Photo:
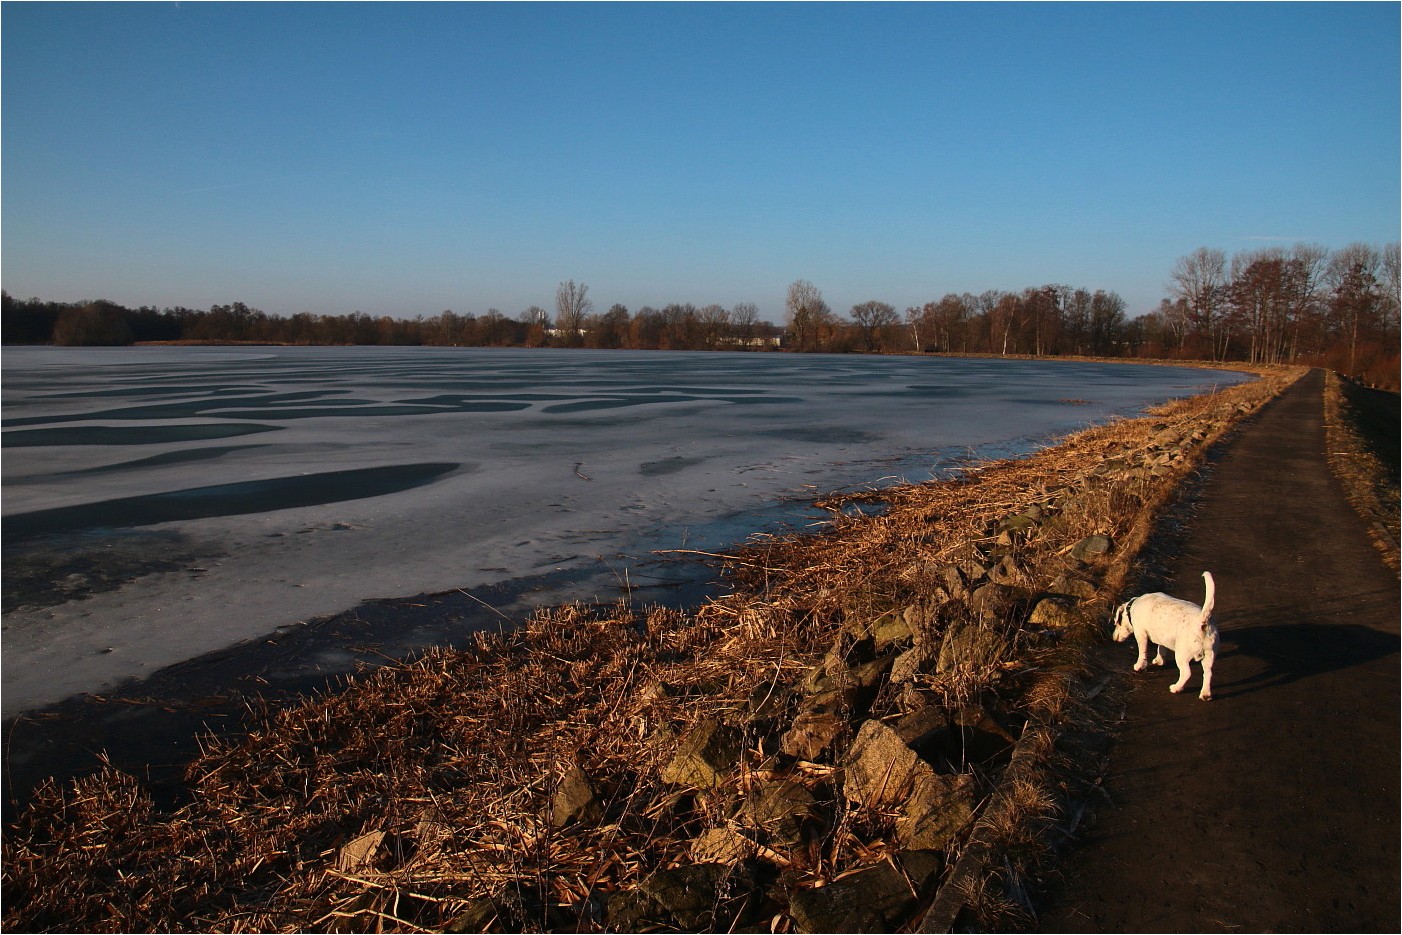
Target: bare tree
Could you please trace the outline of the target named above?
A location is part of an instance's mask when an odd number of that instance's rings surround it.
[[[969,322],[977,300],[967,294],[959,295],[948,293],[937,303],[927,303],[923,308],[925,321],[934,327],[935,349],[953,353],[956,336],[960,339],[960,351],[968,351]]]
[[[825,331],[830,330],[833,320],[832,312],[816,286],[805,280],[798,280],[789,285],[786,300],[786,324],[799,351],[813,351],[821,348]]]
[[[1399,256],[1399,243],[1395,241],[1384,246],[1382,252],[1383,281],[1386,291],[1386,318],[1385,325],[1390,329],[1395,331],[1399,324],[1399,312],[1402,307],[1402,260]]]
[[[884,349],[886,331],[898,321],[897,314],[893,306],[887,303],[872,300],[852,306],[851,316],[861,330],[867,351]]]
[[[706,348],[713,349],[719,345],[725,334],[730,321],[730,312],[718,304],[711,304],[702,308],[696,313],[702,334],[702,338]]]
[[[755,337],[755,328],[758,322],[758,306],[748,301],[735,304],[730,313],[730,323],[733,336],[741,341],[746,342]]]
[[[1383,290],[1379,287],[1378,276],[1382,270],[1383,256],[1367,244],[1354,243],[1334,253],[1330,258],[1327,276],[1332,287],[1331,309],[1335,325],[1348,343],[1347,373],[1351,376],[1357,375],[1357,351],[1360,332],[1380,323]]]
[[[587,298],[588,286],[582,283],[577,285],[572,279],[559,284],[556,295],[556,328],[562,333],[566,343],[573,345],[580,343],[585,318],[591,312],[593,305],[591,300]]]
[[[1323,284],[1327,275],[1329,251],[1322,246],[1302,243],[1297,243],[1290,252],[1291,273],[1289,284],[1291,291],[1289,298],[1291,331],[1289,341],[1290,345],[1287,359],[1293,361],[1299,358],[1302,335],[1321,334],[1324,315],[1322,296]]]
[[[1185,342],[1189,329],[1194,328],[1203,332],[1208,339],[1214,361],[1225,355],[1225,306],[1227,279],[1227,259],[1223,251],[1202,246],[1192,253],[1177,260],[1171,274],[1170,290],[1175,297],[1184,301],[1190,317],[1183,330],[1182,337]]]
[[[925,310],[928,306],[909,306],[904,313],[904,321],[910,332],[913,349],[917,354],[923,353],[922,333],[925,316]]]

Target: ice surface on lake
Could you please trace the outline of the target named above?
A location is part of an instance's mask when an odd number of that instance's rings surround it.
[[[801,511],[774,509],[782,498],[895,479],[924,480],[961,457],[1017,453],[1047,439],[1157,402],[1242,380],[1238,373],[1131,365],[900,357],[426,348],[6,348],[3,350],[3,514],[7,577],[3,643],[3,708],[7,715],[115,682],[365,600],[447,590],[568,569],[598,572],[581,598],[603,593],[657,549],[715,549],[776,518],[802,519]],[[39,554],[116,556],[108,560],[130,579],[65,600],[61,579],[47,601],[11,594],[10,569]]]

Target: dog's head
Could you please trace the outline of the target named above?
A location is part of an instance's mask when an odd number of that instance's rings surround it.
[[[1121,604],[1116,608],[1113,618],[1113,639],[1118,642],[1123,642],[1133,635],[1133,628],[1129,608],[1131,602],[1127,601]]]

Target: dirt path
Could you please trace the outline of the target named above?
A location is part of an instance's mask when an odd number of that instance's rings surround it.
[[[1217,614],[1222,636],[1211,703],[1197,700],[1198,672],[1182,696],[1168,693],[1173,667],[1137,674],[1105,786],[1113,805],[1101,801],[1090,830],[1067,860],[1065,886],[1039,914],[1038,930],[1050,932],[1399,932],[1399,584],[1371,546],[1329,471],[1324,454],[1321,371],[1314,371],[1259,414],[1219,457],[1177,555],[1170,560],[1164,590],[1195,601],[1202,600],[1202,570],[1212,570],[1217,582]],[[1126,670],[1134,660],[1132,643],[1106,649]]]

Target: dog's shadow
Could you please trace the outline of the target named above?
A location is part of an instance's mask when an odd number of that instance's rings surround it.
[[[1306,609],[1297,605],[1259,606],[1216,614],[1220,635],[1217,672],[1219,679],[1214,685],[1214,695],[1223,699],[1289,684],[1304,678],[1353,667],[1398,653],[1402,642],[1397,633],[1355,623],[1330,623],[1329,619],[1380,619],[1375,612],[1386,607],[1388,614],[1396,614],[1398,594],[1392,590],[1319,599]],[[1234,668],[1229,660],[1242,657],[1257,659],[1264,665],[1249,675],[1229,681],[1220,679]]]

